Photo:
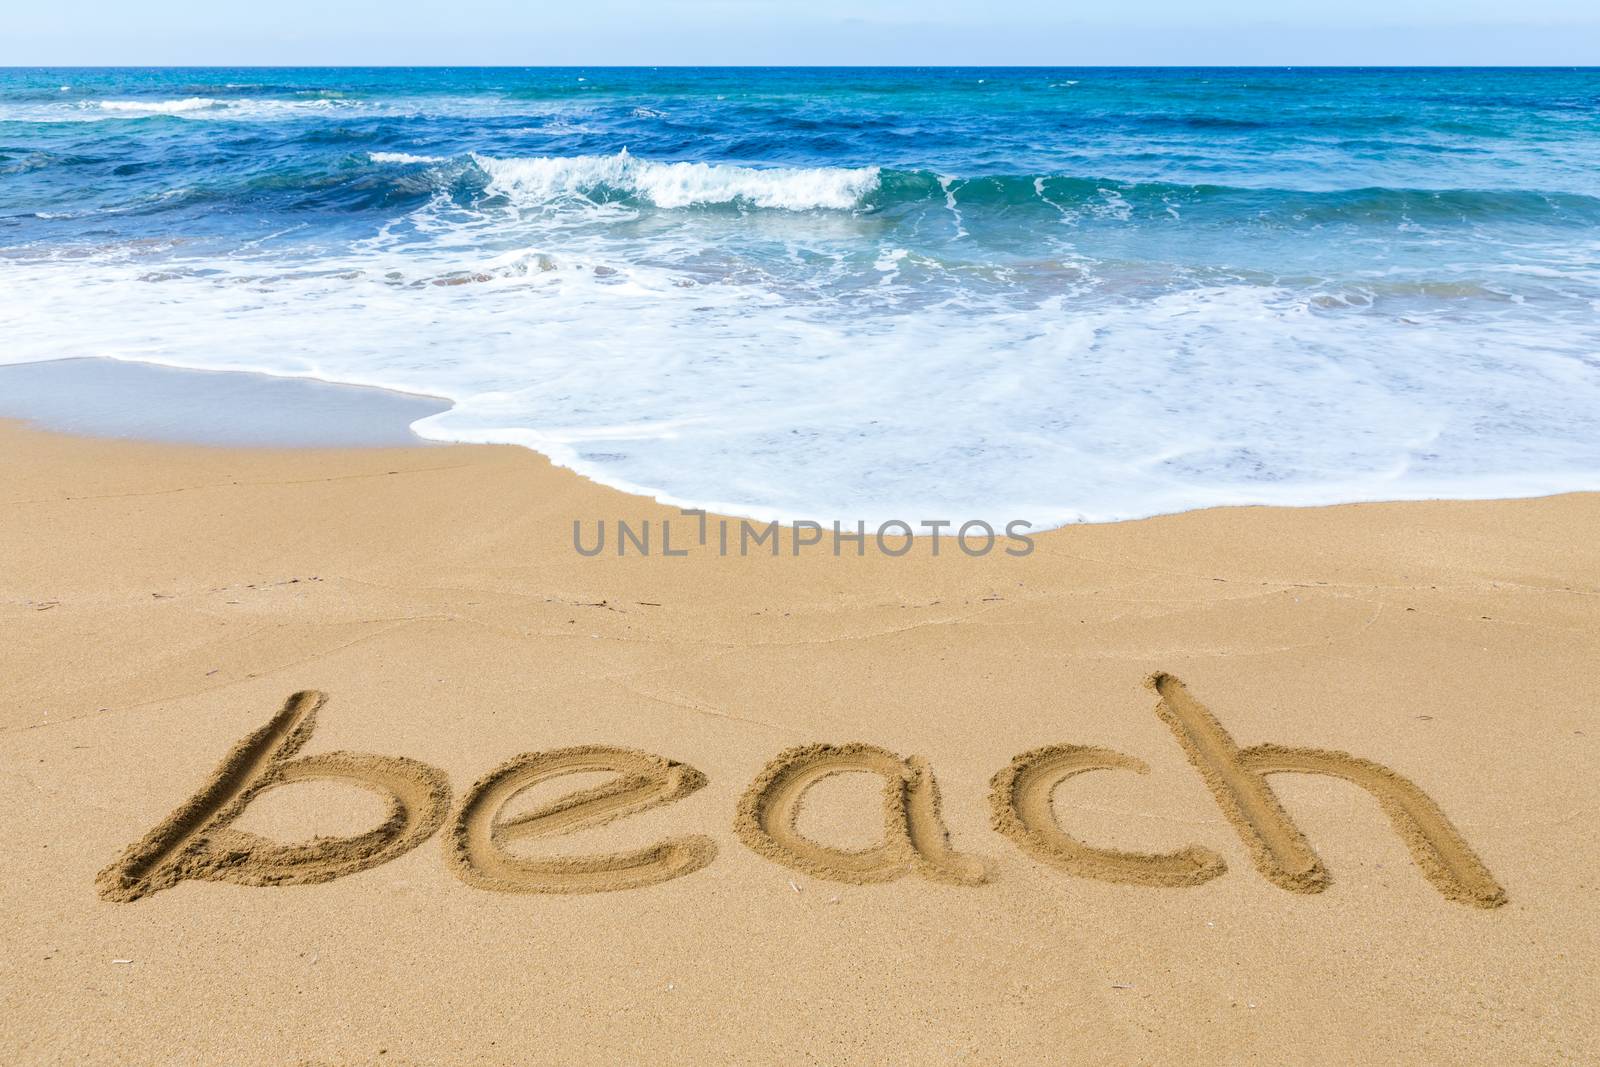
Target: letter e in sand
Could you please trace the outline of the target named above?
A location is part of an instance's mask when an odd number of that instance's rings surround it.
[[[631,889],[656,884],[699,870],[709,864],[717,853],[714,842],[703,836],[672,837],[645,848],[609,854],[570,856],[539,859],[511,854],[504,846],[518,840],[562,836],[677,801],[707,784],[704,776],[694,768],[645,752],[606,746],[584,746],[522,754],[495,768],[470,788],[452,819],[445,845],[448,864],[469,886],[506,892],[577,893]],[[553,778],[587,772],[608,772],[617,776],[601,785],[576,791],[526,812],[502,820],[498,814],[516,795]]]

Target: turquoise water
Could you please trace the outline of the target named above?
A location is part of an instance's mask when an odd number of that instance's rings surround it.
[[[514,70],[249,70],[6,70],[0,79],[0,362],[92,355],[320,378],[450,397],[456,407],[416,425],[429,438],[527,444],[602,481],[684,503],[787,518],[1029,518],[1041,524],[1131,517],[1213,504],[1521,495],[1600,485],[1600,70]]]

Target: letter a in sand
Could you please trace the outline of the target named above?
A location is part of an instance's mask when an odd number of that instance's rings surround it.
[[[783,751],[757,776],[739,803],[735,829],[747,846],[778,863],[827,879],[859,883],[887,882],[914,872],[932,880],[963,885],[982,884],[989,876],[983,860],[952,851],[940,813],[939,794],[931,769],[920,756],[904,759],[880,747],[858,744],[804,746]],[[879,844],[865,850],[833,849],[808,839],[797,830],[796,821],[803,796],[812,785],[832,775],[847,772],[873,772],[883,779],[882,810],[883,836]]]

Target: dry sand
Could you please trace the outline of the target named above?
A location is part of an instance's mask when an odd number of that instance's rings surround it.
[[[1600,654],[1600,498],[1215,511],[1042,534],[1031,557],[876,556],[582,558],[571,549],[572,519],[667,519],[677,512],[594,485],[517,448],[466,447],[310,452],[225,450],[85,440],[0,425],[0,804],[0,1014],[4,1063],[751,1063],[1594,1062],[1600,1058],[1600,849],[1594,673]]]

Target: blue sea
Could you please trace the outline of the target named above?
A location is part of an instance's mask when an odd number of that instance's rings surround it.
[[[415,425],[429,439],[524,444],[607,484],[739,514],[794,519],[1029,519],[1040,525],[1120,519],[1212,505],[1526,495],[1600,487],[1600,70],[1076,69],[248,69],[0,70],[0,363],[86,355],[316,378],[440,395],[454,406]]]

